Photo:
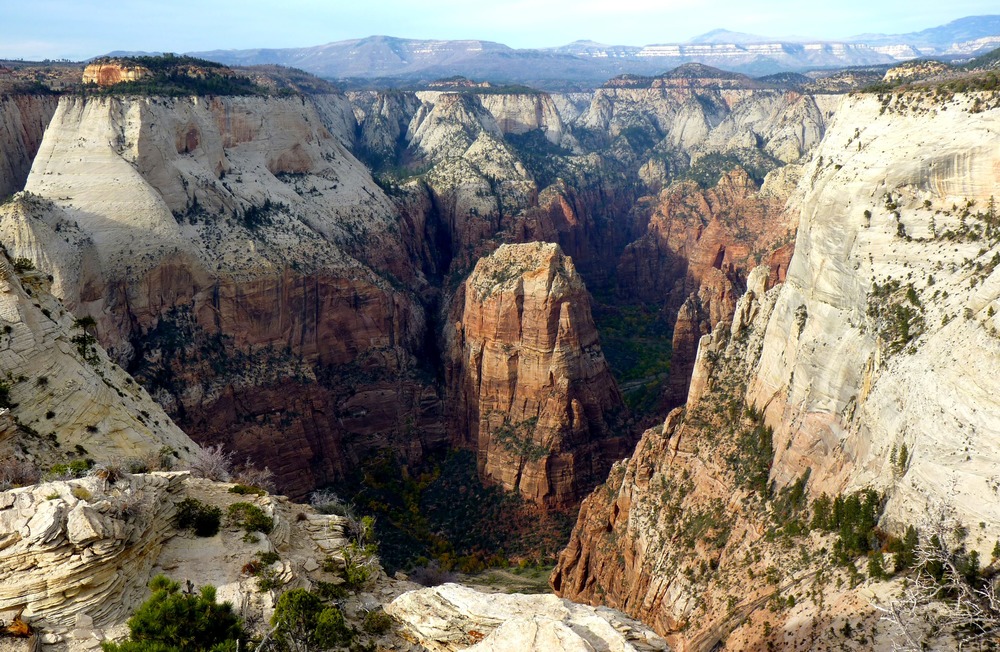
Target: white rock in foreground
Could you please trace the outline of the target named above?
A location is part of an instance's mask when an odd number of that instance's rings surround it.
[[[408,592],[398,597],[385,610],[402,623],[404,631],[419,644],[435,652],[448,652],[465,649],[483,652],[542,650],[557,652],[583,651],[590,652],[635,652],[668,649],[664,640],[646,626],[612,609],[576,604],[552,595],[501,594],[479,592],[471,588],[454,584],[445,585]]]

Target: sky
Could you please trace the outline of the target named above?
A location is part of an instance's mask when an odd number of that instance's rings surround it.
[[[521,48],[560,46],[582,38],[613,45],[641,45],[685,41],[716,28],[773,36],[802,36],[833,40],[861,33],[906,33],[940,25],[964,16],[1000,13],[997,0],[841,0],[819,3],[806,0],[769,0],[761,2],[742,0],[512,0],[488,3],[481,0],[268,0],[0,0],[0,58],[81,60],[116,50],[184,52],[225,49],[304,47],[373,35],[437,39],[483,39]]]

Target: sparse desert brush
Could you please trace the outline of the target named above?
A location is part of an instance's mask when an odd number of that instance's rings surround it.
[[[312,493],[310,499],[311,506],[317,511],[323,514],[329,514],[341,516],[347,516],[350,509],[349,504],[340,499],[336,493],[329,489],[324,489]]]
[[[129,465],[127,461],[119,458],[97,464],[89,470],[89,475],[96,477],[104,481],[106,485],[112,485],[125,478],[128,474]]]
[[[5,490],[15,487],[28,485],[37,483],[41,477],[41,472],[35,463],[29,460],[23,460],[10,456],[0,456],[0,490]]]
[[[122,520],[128,520],[142,511],[145,506],[145,502],[143,493],[129,490],[121,493],[109,496],[103,496],[107,501],[109,505],[106,513],[115,518]]]
[[[274,474],[268,467],[257,468],[251,460],[247,458],[242,465],[238,466],[232,471],[231,476],[232,481],[240,485],[261,489],[269,493],[275,491]]]
[[[230,480],[232,469],[232,454],[225,451],[221,443],[213,446],[206,446],[196,453],[194,460],[189,464],[189,469],[194,476],[211,480],[224,482]]]

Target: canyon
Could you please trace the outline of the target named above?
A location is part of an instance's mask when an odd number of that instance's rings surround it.
[[[603,412],[612,407],[629,419],[610,377],[587,381],[591,398],[545,417],[536,408],[514,406],[492,380],[475,399],[460,389],[475,363],[443,324],[473,324],[468,293],[454,290],[479,258],[506,242],[554,241],[580,272],[573,309],[559,319],[584,352],[596,342],[583,283],[623,300],[663,303],[671,325],[691,294],[706,315],[679,332],[675,347],[690,352],[709,320],[731,309],[747,270],[746,259],[782,245],[795,224],[779,223],[760,244],[716,254],[777,209],[783,185],[759,186],[745,174],[708,193],[723,216],[760,201],[758,222],[704,230],[701,216],[675,217],[667,205],[703,191],[693,183],[669,196],[663,175],[688,159],[730,156],[770,167],[798,158],[820,138],[834,100],[780,91],[719,88],[711,69],[693,68],[682,86],[601,89],[592,96],[445,92],[322,94],[294,98],[234,97],[198,98],[62,97],[45,133],[23,191],[2,210],[0,229],[11,257],[28,259],[52,277],[52,290],[77,316],[89,316],[112,359],[132,373],[194,439],[270,462],[282,490],[296,497],[339,478],[381,449],[416,465],[430,452],[458,444],[479,451],[483,473],[543,504],[551,498],[550,480],[513,481],[518,471],[486,462],[489,438],[477,436],[483,418],[488,430],[541,418],[554,435],[607,450],[575,471],[550,469],[559,486],[574,487],[553,503],[566,507],[596,484],[612,459],[624,456],[637,433],[632,425],[611,436]],[[517,342],[484,323],[478,347],[516,346]],[[472,402],[502,408],[496,416],[460,417]],[[688,244],[662,242],[663,220],[678,221],[677,236]],[[635,289],[653,283],[677,285],[668,299]],[[674,404],[686,391],[686,362],[672,380]],[[633,271],[636,256],[663,269]],[[753,129],[760,146],[735,135]],[[644,183],[638,169],[661,170]],[[374,178],[351,150],[373,165]],[[704,254],[686,252],[703,240]]]
[[[686,407],[672,412],[663,425],[645,433],[632,459],[613,468],[609,481],[585,501],[574,534],[551,580],[559,595],[615,606],[653,625],[680,649],[709,649],[722,639],[735,646],[818,645],[816,631],[841,631],[848,620],[869,631],[869,643],[890,650],[897,632],[881,617],[900,581],[870,579],[862,589],[825,555],[833,541],[815,533],[788,534],[789,497],[807,486],[812,498],[874,489],[882,498],[879,526],[900,537],[908,527],[932,531],[938,521],[967,524],[970,535],[959,544],[986,559],[998,538],[994,481],[996,409],[984,388],[997,351],[993,325],[994,223],[996,110],[978,111],[983,97],[973,95],[931,96],[915,92],[848,98],[841,104],[789,205],[800,213],[794,252],[783,282],[774,285],[770,268],[755,268],[733,316],[702,337]],[[844,649],[863,643],[842,634],[822,638],[823,646]],[[750,594],[735,590],[748,576],[769,578]],[[744,451],[760,451],[755,491],[752,461]],[[769,615],[753,615],[764,602],[772,604]],[[936,645],[955,645],[939,630]],[[791,592],[795,601],[776,608]]]
[[[997,133],[1000,107],[994,92],[932,86],[841,95],[795,91],[691,63],[654,78],[618,78],[591,92],[551,93],[456,83],[443,90],[192,96],[84,94],[6,96],[0,103],[7,198],[0,207],[0,307],[5,411],[0,413],[0,455],[46,466],[87,458],[100,464],[166,454],[183,467],[215,444],[274,472],[277,489],[296,500],[359,476],[378,484],[373,459],[414,487],[427,488],[448,452],[470,453],[479,480],[540,510],[577,519],[549,581],[559,598],[488,598],[454,586],[406,594],[389,607],[414,649],[505,649],[531,639],[621,649],[891,649],[896,633],[879,615],[908,583],[901,545],[910,527],[930,532],[936,518],[965,528],[959,550],[997,564],[997,407],[989,387],[997,362]],[[142,594],[154,568],[187,568],[191,545],[167,526],[184,495],[226,507],[234,501],[225,485],[167,472],[129,475],[127,486],[91,477],[0,493],[0,515],[18,535],[0,541],[0,555],[36,555],[36,535],[58,545],[33,562],[59,581],[33,593],[23,614],[56,633],[50,643],[72,647],[72,626],[94,639],[119,635],[126,612],[108,606]],[[319,586],[321,557],[349,544],[350,517],[324,517],[283,497],[253,498],[279,525],[261,549],[295,552],[281,570],[285,588]],[[875,510],[876,527],[857,551],[811,510],[822,503],[853,498]],[[77,595],[67,587],[79,578],[67,555],[92,543],[126,571]],[[232,552],[225,573],[192,568],[242,602],[250,599]],[[366,610],[417,587],[379,573]],[[875,554],[897,562],[898,574],[871,571]],[[12,613],[28,603],[0,592],[0,608]],[[115,505],[133,500],[158,507],[136,515]],[[951,631],[924,633],[945,646]]]

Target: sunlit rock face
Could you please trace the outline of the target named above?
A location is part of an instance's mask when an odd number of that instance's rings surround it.
[[[420,289],[425,281],[410,260],[393,206],[365,169],[342,145],[343,116],[351,114],[343,95],[298,98],[226,97],[210,98],[62,98],[36,158],[26,190],[49,201],[34,208],[5,207],[0,229],[12,255],[29,259],[53,278],[52,289],[77,316],[92,315],[101,341],[114,359],[134,373],[190,434],[202,442],[219,442],[274,467],[284,490],[298,496],[343,473],[369,452],[391,446],[419,458],[424,446],[446,441],[437,392],[415,374],[427,324],[421,304],[403,286]],[[407,435],[406,423],[420,425],[418,438]]]
[[[626,452],[626,437],[615,431],[615,414],[623,411],[622,399],[603,355],[590,313],[589,296],[570,259],[554,244],[504,245],[480,261],[464,285],[464,306],[449,330],[449,381],[460,431],[468,432],[468,441],[477,448],[482,476],[545,506],[562,507],[572,505],[608,471],[611,461]]]

